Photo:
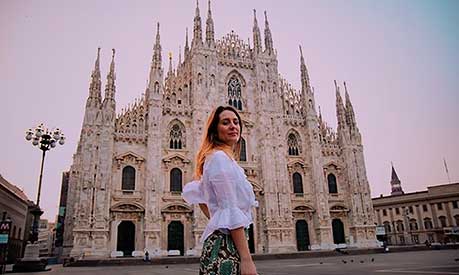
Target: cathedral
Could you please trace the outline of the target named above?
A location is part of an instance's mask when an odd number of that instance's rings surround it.
[[[115,49],[106,79],[103,99],[99,64],[100,48],[92,72],[79,141],[69,173],[69,186],[64,237],[64,254],[72,256],[99,257],[142,255],[146,250],[152,255],[166,255],[172,251],[185,255],[199,255],[201,248],[199,241],[208,220],[197,206],[187,205],[180,195],[185,183],[192,181],[196,154],[201,141],[206,120],[212,109],[219,105],[230,105],[239,110],[244,128],[239,163],[253,187],[259,206],[253,212],[254,222],[248,231],[249,247],[252,253],[276,253],[309,250],[325,250],[340,247],[376,247],[374,214],[366,172],[362,142],[351,101],[344,82],[344,100],[340,86],[335,81],[336,95],[337,131],[328,127],[317,110],[311,84],[301,48],[299,52],[301,88],[295,89],[278,73],[278,60],[266,12],[264,16],[264,33],[263,38],[254,10],[252,43],[243,41],[233,30],[219,40],[215,38],[210,0],[204,27],[201,19],[199,5],[196,6],[191,42],[186,35],[183,57],[180,52],[178,66],[173,68],[171,55],[167,70],[163,67],[159,22],[154,43],[148,84],[145,91],[127,107],[116,113]]]

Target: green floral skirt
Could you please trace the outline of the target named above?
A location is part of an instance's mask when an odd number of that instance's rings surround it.
[[[205,241],[200,259],[200,268],[199,275],[240,275],[240,257],[230,234],[225,234],[217,230],[212,233]]]

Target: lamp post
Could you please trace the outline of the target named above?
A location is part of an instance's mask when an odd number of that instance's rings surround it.
[[[26,131],[25,139],[31,142],[33,146],[37,146],[42,152],[41,166],[40,171],[37,196],[36,207],[31,212],[34,217],[32,229],[32,236],[29,240],[33,243],[37,242],[38,238],[38,231],[39,219],[43,212],[40,208],[40,199],[42,182],[44,162],[45,158],[46,152],[56,147],[58,143],[62,146],[65,142],[65,138],[63,134],[60,129],[56,128],[51,130],[47,129],[43,124],[38,125],[34,130],[30,129]]]

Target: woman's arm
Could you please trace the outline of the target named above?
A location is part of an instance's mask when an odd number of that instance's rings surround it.
[[[199,202],[199,206],[201,210],[208,219],[210,219],[210,216],[208,208],[206,204],[200,203]]]
[[[236,229],[230,230],[231,236],[241,258],[241,275],[257,275],[256,267],[255,266],[249,251],[248,244],[243,227],[241,227]]]

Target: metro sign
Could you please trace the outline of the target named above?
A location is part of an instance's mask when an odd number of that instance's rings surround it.
[[[11,228],[11,221],[1,221],[0,224],[0,244],[8,244],[8,241]]]
[[[0,232],[8,232],[9,234],[11,223],[12,222],[7,221],[4,221],[0,222]]]

